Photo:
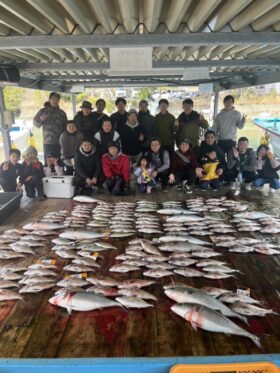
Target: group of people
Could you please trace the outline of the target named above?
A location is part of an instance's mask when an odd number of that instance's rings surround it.
[[[109,192],[118,195],[130,195],[130,185],[131,173],[135,174],[137,189],[141,192],[150,193],[160,179],[163,193],[168,190],[168,185],[177,185],[178,189],[191,194],[193,185],[198,184],[202,191],[210,189],[217,191],[224,182],[235,188],[238,182],[248,190],[253,186],[259,188],[268,182],[272,192],[280,188],[278,172],[280,165],[266,145],[260,145],[256,152],[249,147],[249,140],[245,137],[240,137],[237,143],[237,129],[243,129],[247,117],[234,109],[234,96],[224,97],[224,107],[214,120],[214,124],[210,129],[207,120],[193,109],[193,102],[190,98],[183,101],[183,111],[177,119],[168,111],[169,103],[166,99],[159,100],[159,113],[155,116],[151,116],[146,99],[140,101],[138,113],[135,109],[126,110],[126,100],[118,97],[115,102],[117,111],[110,116],[104,113],[106,102],[102,99],[97,100],[95,112],[90,102],[84,101],[79,112],[75,116],[73,120],[68,120],[64,111],[59,107],[60,95],[53,91],[44,106],[34,117],[34,125],[43,130],[45,165],[39,162],[36,149],[30,146],[23,154],[23,163],[19,164],[20,152],[15,149],[11,149],[9,161],[2,164],[0,168],[0,183],[5,192],[19,190],[25,185],[26,195],[32,198],[37,193],[40,199],[44,199],[42,181],[44,175],[74,175],[75,194],[92,194],[93,187],[102,188],[105,184]],[[200,138],[204,132],[204,139],[200,144]]]

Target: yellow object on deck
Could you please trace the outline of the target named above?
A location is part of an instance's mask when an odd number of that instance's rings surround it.
[[[246,363],[212,364],[179,364],[174,366],[170,369],[170,373],[245,373],[243,372],[250,373],[280,373],[280,369],[274,364],[270,362],[255,362],[251,363]]]
[[[263,145],[269,145],[271,140],[271,136],[269,135],[267,131],[264,132],[266,133],[262,136],[261,137],[260,143]]]
[[[28,145],[30,146],[34,146],[32,147],[37,148],[35,139],[33,134],[30,130],[30,134],[28,138]]]

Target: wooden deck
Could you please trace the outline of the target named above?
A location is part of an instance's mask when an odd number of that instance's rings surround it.
[[[146,289],[159,297],[159,301],[152,309],[127,311],[117,308],[81,313],[75,312],[69,317],[66,310],[49,304],[48,300],[53,293],[53,289],[37,294],[25,295],[25,302],[0,302],[0,358],[24,358],[131,357],[203,356],[210,355],[233,355],[267,353],[280,353],[280,316],[270,315],[264,318],[249,318],[249,330],[260,337],[264,350],[260,351],[246,338],[193,330],[190,325],[170,310],[171,302],[163,293],[161,284],[170,282],[169,277],[162,280],[158,280],[158,284]],[[220,280],[195,279],[189,280],[174,276],[177,280],[195,286],[216,286],[236,290],[237,286],[250,287],[254,297],[265,302],[267,306],[280,313],[280,258],[254,254],[243,255],[230,253],[224,259],[245,274],[232,279]],[[21,208],[4,225],[0,226],[0,231],[37,220],[47,212],[72,207],[72,201],[52,199],[42,202],[33,201],[23,198]],[[269,212],[279,212],[280,202],[279,195],[271,199],[257,197],[253,198],[248,195],[238,199],[244,199],[257,209]],[[133,195],[124,199],[145,198],[159,202],[166,200],[184,200],[189,197],[172,189],[167,195],[158,191],[151,195]],[[106,272],[114,261],[114,257],[124,250],[128,240],[113,241],[120,250],[106,253],[102,272]],[[115,274],[115,279],[126,279],[129,275]],[[40,254],[47,254],[50,247],[45,247]],[[137,278],[142,274],[134,272],[130,277]],[[108,200],[117,200],[116,198],[99,196]],[[189,198],[199,194],[198,192]]]

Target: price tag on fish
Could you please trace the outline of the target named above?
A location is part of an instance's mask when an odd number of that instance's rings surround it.
[[[236,293],[243,296],[250,297],[250,288],[240,287],[238,287]]]
[[[99,253],[98,252],[94,252],[90,255],[94,258],[93,259],[97,260],[97,259],[99,255]]]
[[[57,260],[55,259],[38,259],[36,263],[37,264],[45,264],[56,265]]]
[[[88,274],[86,273],[78,273],[80,274],[75,274],[67,275],[66,274],[65,279],[74,278],[82,278],[80,279],[84,278],[87,278],[88,276]]]

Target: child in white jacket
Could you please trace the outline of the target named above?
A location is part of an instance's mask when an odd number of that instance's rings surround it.
[[[137,188],[139,192],[144,192],[151,193],[152,189],[155,187],[156,183],[155,179],[151,176],[154,170],[152,166],[148,164],[148,162],[147,158],[143,156],[144,157],[141,157],[139,161],[138,166],[134,172],[134,173],[137,178]]]

